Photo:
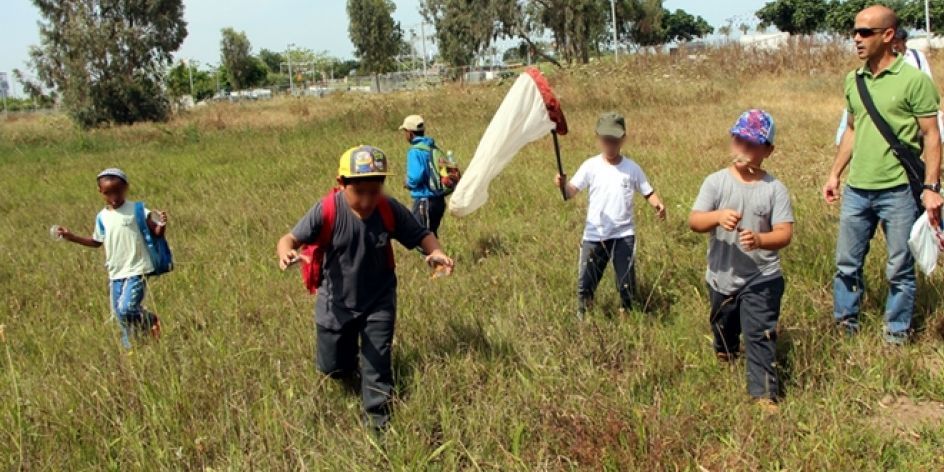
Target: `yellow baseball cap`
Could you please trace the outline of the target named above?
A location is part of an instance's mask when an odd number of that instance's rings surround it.
[[[404,130],[415,132],[420,132],[425,131],[425,121],[422,116],[418,115],[410,115],[405,118],[403,123],[399,129]]]
[[[388,170],[388,161],[384,152],[378,148],[367,145],[362,145],[350,149],[343,153],[340,159],[338,175],[344,178],[358,178],[367,177],[390,176],[395,175]]]

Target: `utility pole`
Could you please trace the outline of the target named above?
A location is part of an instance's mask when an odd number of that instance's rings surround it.
[[[421,21],[420,25],[422,41],[422,52],[423,56],[422,60],[423,64],[423,71],[424,79],[427,75],[427,52],[426,43],[425,22]]]
[[[294,42],[288,45],[288,50],[286,54],[288,63],[288,67],[290,86],[290,91],[292,96],[295,96],[295,90],[293,74],[291,58],[291,51],[294,46]]]
[[[183,64],[187,67],[188,71],[190,91],[191,99],[192,97],[195,101],[194,86],[192,71],[192,62],[188,59],[183,59]]]
[[[926,31],[929,42],[932,35],[931,29],[929,0],[925,0],[925,7],[926,27]]]
[[[616,8],[615,0],[610,0],[611,6],[612,25],[613,31],[614,55],[615,61],[618,62],[619,60],[619,48],[617,27]]]
[[[9,87],[8,77],[6,72],[0,72],[0,96],[2,96],[3,112],[5,118],[8,114],[7,105],[7,98]]]

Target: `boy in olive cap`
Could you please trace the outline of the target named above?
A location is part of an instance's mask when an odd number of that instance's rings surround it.
[[[392,239],[409,249],[420,247],[425,251],[427,263],[442,273],[451,274],[454,263],[442,250],[436,237],[422,226],[402,204],[384,195],[384,183],[389,173],[387,159],[383,151],[371,146],[360,146],[349,150],[341,156],[337,181],[338,189],[313,206],[291,231],[279,240],[276,251],[283,271],[300,258],[298,250],[302,245],[318,244],[326,224],[330,226],[321,269],[323,273],[315,304],[317,348],[316,363],[319,371],[335,379],[355,381],[359,372],[363,406],[369,425],[378,430],[385,429],[389,420],[393,381],[391,354],[396,314],[396,295],[397,281],[392,258]],[[329,210],[325,209],[328,199],[332,199]]]
[[[578,318],[582,319],[593,304],[594,294],[608,263],[612,261],[616,275],[616,281],[624,311],[631,309],[634,300],[635,284],[635,250],[634,197],[637,193],[642,195],[655,210],[660,219],[664,219],[666,213],[664,204],[654,190],[640,166],[620,152],[626,138],[625,119],[619,114],[611,112],[601,115],[596,128],[596,132],[601,153],[584,162],[570,181],[564,187],[567,200],[584,190],[589,190],[589,205],[580,254],[580,268],[578,284]],[[567,178],[563,175],[556,175],[555,184],[560,187]]]
[[[146,289],[145,277],[154,271],[154,267],[136,218],[135,203],[127,201],[129,187],[127,175],[120,169],[110,167],[97,175],[98,189],[107,206],[96,215],[95,229],[91,237],[78,236],[65,227],[57,227],[56,235],[65,240],[91,248],[105,247],[106,265],[110,280],[111,308],[121,328],[121,342],[124,347],[130,349],[133,331],[159,336],[160,326],[157,316],[141,307]],[[156,237],[164,237],[168,215],[164,212],[154,213],[145,208],[143,212],[148,229]]]
[[[775,126],[772,117],[762,110],[753,109],[744,113],[730,130],[733,164],[707,177],[700,190],[689,219],[690,228],[697,233],[709,233],[708,268],[706,276],[710,294],[711,312],[710,320],[716,355],[719,360],[731,361],[739,354],[740,334],[744,336],[747,361],[747,385],[750,396],[764,406],[775,411],[780,392],[776,368],[777,325],[785,286],[778,251],[788,246],[792,239],[794,219],[790,197],[784,185],[761,167],[774,151]]]

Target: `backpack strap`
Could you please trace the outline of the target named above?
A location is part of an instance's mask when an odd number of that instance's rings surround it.
[[[922,68],[922,64],[919,53],[916,49],[909,49],[909,51],[915,59],[917,67],[920,71]]]
[[[383,223],[385,229],[389,235],[388,242],[386,250],[387,254],[388,264],[391,269],[396,267],[392,241],[396,228],[396,218],[389,200],[385,197],[382,197],[378,202],[378,206],[377,208],[380,213]]]
[[[156,268],[158,257],[153,238],[150,229],[147,224],[147,217],[145,213],[145,207],[144,203],[139,201],[134,203],[134,211],[136,223],[143,238],[154,268]]]
[[[134,202],[134,212],[137,225],[145,241],[146,245],[150,246],[153,242],[151,233],[148,227],[145,212],[145,206],[143,202]]]
[[[897,158],[904,169],[912,191],[918,204],[918,208],[923,208],[921,197],[926,172],[924,163],[911,147],[901,141],[891,127],[878,110],[866,85],[864,74],[856,73],[856,83],[858,94],[871,120],[889,146],[893,154]]]
[[[327,195],[323,198],[321,211],[322,213],[322,225],[318,236],[317,243],[321,248],[325,249],[330,246],[337,214],[337,206],[336,201],[338,190],[334,189]]]

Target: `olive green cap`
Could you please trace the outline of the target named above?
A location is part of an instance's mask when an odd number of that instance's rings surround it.
[[[624,117],[618,113],[614,112],[606,112],[601,115],[596,126],[596,131],[597,135],[604,137],[623,138],[626,134],[626,126]]]

